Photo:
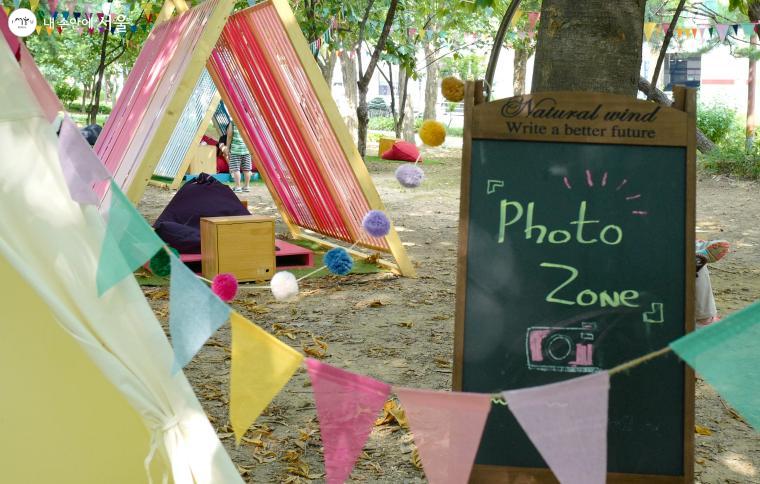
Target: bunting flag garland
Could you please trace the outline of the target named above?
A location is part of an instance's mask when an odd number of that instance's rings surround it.
[[[30,0],[30,9],[34,12],[36,12],[39,5],[39,0]]]
[[[557,478],[563,484],[602,484],[606,483],[609,373],[603,371],[597,373],[556,383],[530,388],[506,391],[502,393],[510,410]]]
[[[760,300],[749,306],[726,317],[720,321],[685,336],[670,344],[670,348],[692,367],[698,374],[712,385],[756,430],[760,431],[760,356],[757,346],[760,341]]]
[[[107,225],[98,265],[96,279],[98,294],[100,297],[108,290],[141,266],[163,247],[164,243],[155,233],[113,180],[110,183],[112,192]]]
[[[10,11],[10,7],[6,7],[8,6],[4,7],[4,12],[5,10],[6,15],[9,15]]]
[[[670,24],[668,23],[662,23],[661,26],[662,30],[664,34],[668,34],[667,33],[670,27]]]
[[[714,29],[715,28],[711,27],[708,29],[709,35],[709,36],[711,39],[714,35]]]
[[[729,26],[725,24],[716,24],[716,26],[715,26],[719,36],[719,38],[721,42],[725,40],[728,30]]]
[[[94,183],[108,179],[110,174],[84,138],[75,124],[67,115],[63,121],[59,135],[58,154],[64,177],[73,201],[84,204],[97,205],[99,200],[92,188]]]
[[[390,392],[390,386],[374,379],[337,368],[307,357],[306,364],[311,379],[324,449],[325,466],[328,484],[338,484],[346,481],[370,433],[377,415],[382,408]]]
[[[655,29],[656,25],[654,22],[648,22],[644,24],[644,33],[646,41],[649,41]]]
[[[746,23],[741,25],[744,37],[748,39],[754,34],[754,31],[755,25],[751,23]]]
[[[174,361],[171,373],[175,373],[188,364],[193,357],[203,345],[229,318],[231,309],[228,305],[223,302],[174,255],[170,253],[171,267],[169,314],[169,326],[174,352]]]
[[[512,27],[516,25],[521,17],[523,12],[520,8],[517,8],[514,13],[510,23],[510,27]]]
[[[14,9],[18,9],[20,4],[20,0],[13,0]]]
[[[406,415],[419,452],[427,479],[432,484],[456,484],[468,482],[471,471],[491,406],[491,396],[486,394],[434,391],[394,387],[393,391],[398,396]]]
[[[529,25],[529,32],[532,32],[535,28],[535,26],[540,17],[540,12],[530,12],[528,13]]]
[[[230,379],[230,420],[238,445],[250,426],[258,417],[274,397],[286,384],[303,361],[303,356],[295,350],[242,316],[233,311],[231,315],[232,343]]]
[[[57,6],[59,2],[59,0],[48,0],[49,11],[51,12],[55,12],[57,10]]]

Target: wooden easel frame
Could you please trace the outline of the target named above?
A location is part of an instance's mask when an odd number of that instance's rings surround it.
[[[136,204],[140,201],[175,127],[185,107],[226,22],[234,7],[235,0],[219,0],[219,4],[211,15],[197,43],[183,76],[178,85],[160,121],[160,128],[157,129],[136,169],[135,175],[125,192],[130,201]],[[180,14],[189,9],[184,0],[166,0],[157,18],[156,23],[167,21],[176,9]]]
[[[351,169],[370,208],[377,210],[386,210],[365,165],[339,112],[328,85],[324,80],[292,11],[286,0],[271,0],[249,8],[253,9],[266,8],[269,3],[274,7],[285,31],[328,119],[331,127],[350,165]],[[395,262],[378,258],[378,264],[406,277],[416,277],[416,271],[393,225],[386,239]],[[340,247],[339,245],[325,239],[307,234],[289,218],[282,202],[274,187],[267,178],[264,172],[260,170],[263,179],[292,237],[296,239],[307,240],[328,248]],[[220,89],[220,93],[230,116],[237,125],[242,125],[239,115]],[[240,132],[251,153],[255,153],[254,146],[246,133]],[[349,252],[359,258],[366,258],[369,254],[355,250]],[[217,87],[221,85],[213,69],[208,69]],[[348,228],[347,217],[343,210],[339,209],[341,217]],[[261,42],[265,41],[254,32]],[[358,234],[351,234],[355,239]]]
[[[503,120],[494,115],[493,106],[504,104],[504,99],[485,104],[483,81],[467,82],[465,93],[464,140],[462,159],[459,238],[457,261],[457,286],[453,378],[453,389],[460,392],[463,387],[464,338],[466,299],[468,237],[470,198],[470,181],[473,138],[487,139],[547,141],[606,144],[633,144],[630,139],[572,136],[506,134]],[[659,113],[664,119],[658,123],[657,139],[635,144],[686,147],[685,192],[685,282],[684,333],[694,331],[694,308],[695,274],[694,250],[695,242],[696,150],[696,91],[675,85],[673,109],[664,107]],[[607,483],[614,484],[644,483],[667,484],[684,484],[694,482],[694,373],[688,365],[684,365],[684,454],[683,464],[684,476],[674,476],[608,473]],[[552,484],[558,482],[550,469],[475,465],[469,482],[506,484],[519,483]],[[634,104],[652,106],[652,104],[630,97],[606,94],[573,92],[550,93],[559,102],[565,100],[575,105],[586,104],[593,107],[601,102],[623,106]]]

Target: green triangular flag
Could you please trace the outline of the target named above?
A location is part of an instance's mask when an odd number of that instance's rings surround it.
[[[98,295],[101,296],[125,277],[131,274],[153,256],[164,244],[115,183],[111,179],[111,199],[107,225],[98,265],[96,280]]]
[[[754,33],[754,29],[755,25],[752,23],[743,23],[741,25],[743,32],[744,36],[746,39],[750,39]]]
[[[760,300],[749,306],[728,316],[722,320],[682,337],[670,344],[671,349],[719,392],[756,430],[760,430],[760,352]]]

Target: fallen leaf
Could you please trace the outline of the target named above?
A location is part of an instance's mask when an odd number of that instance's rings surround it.
[[[309,345],[303,344],[302,349],[306,354],[317,359],[322,359],[326,357],[328,353],[328,344],[314,336],[312,337],[313,344]]]
[[[413,322],[411,321],[405,321],[398,323],[398,326],[405,328],[412,328],[413,326]]]
[[[450,368],[451,366],[450,360],[448,358],[440,357],[435,357],[434,360],[435,364],[440,368]]]
[[[695,432],[701,435],[706,436],[711,436],[713,432],[708,428],[699,425],[695,425]]]
[[[169,295],[169,291],[165,288],[161,288],[151,292],[147,295],[149,299],[153,300],[164,299],[168,299]]]
[[[436,321],[440,321],[449,319],[449,316],[443,315],[436,315],[431,318],[431,320]]]
[[[422,469],[423,467],[419,453],[418,449],[416,448],[415,448],[412,453],[411,460],[412,464],[418,469]]]
[[[397,425],[402,428],[408,429],[408,422],[404,410],[399,406],[395,400],[390,399],[385,402],[383,409],[383,415],[375,421],[375,426],[386,425]]]

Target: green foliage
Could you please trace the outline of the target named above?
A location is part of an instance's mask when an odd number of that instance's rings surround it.
[[[85,106],[85,109],[82,108],[81,102],[74,102],[67,104],[67,108],[72,112],[79,113],[85,113],[85,111],[88,106]],[[98,113],[106,115],[112,113],[112,106],[100,104],[99,106]]]
[[[464,80],[470,80],[482,78],[485,73],[487,61],[484,56],[473,53],[463,54],[455,53],[453,56],[443,59],[441,63],[441,76],[448,76],[452,75]]]
[[[752,179],[756,179],[760,178],[760,147],[757,143],[748,153],[745,147],[745,136],[743,131],[740,127],[736,127],[729,135],[726,140],[710,152],[701,156],[701,160],[703,168],[712,173],[717,173]]]
[[[734,109],[724,105],[714,103],[709,105],[699,105],[697,115],[697,126],[709,139],[716,143],[721,143],[726,137],[738,124]]]
[[[70,107],[73,102],[81,95],[81,91],[78,87],[64,83],[59,83],[55,85],[54,90],[59,99],[67,106]]]
[[[394,131],[394,121],[393,117],[385,116],[377,116],[369,119],[368,129],[372,130],[381,131]]]

